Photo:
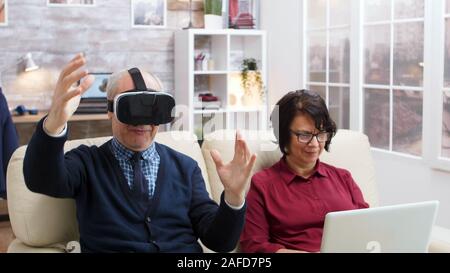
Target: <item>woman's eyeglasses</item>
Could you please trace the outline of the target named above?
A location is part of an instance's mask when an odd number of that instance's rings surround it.
[[[322,131],[316,134],[314,134],[307,132],[295,132],[291,130],[291,134],[292,132],[296,136],[299,143],[304,143],[308,144],[312,141],[313,137],[317,137],[316,138],[319,143],[323,143],[329,140],[329,133],[325,131]]]

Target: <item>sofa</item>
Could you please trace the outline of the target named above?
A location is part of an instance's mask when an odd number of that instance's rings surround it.
[[[77,225],[75,202],[70,199],[58,199],[34,193],[28,190],[24,182],[22,167],[26,146],[21,146],[13,155],[8,166],[7,179],[8,201],[9,213],[12,229],[16,238],[8,247],[8,252],[14,253],[21,252],[79,252],[79,246],[77,242],[79,237]],[[231,161],[234,151],[234,143],[235,131],[227,130],[220,130],[207,135],[200,147],[195,136],[185,132],[162,132],[157,134],[156,141],[169,146],[195,159],[198,163],[204,177],[207,189],[211,197],[217,202],[223,189],[210,154],[211,149],[217,149],[225,162]],[[367,202],[372,206],[378,206],[378,196],[376,185],[374,164],[372,160],[368,137],[360,133],[346,130],[339,130],[332,142],[331,151],[322,153],[321,160],[335,166],[345,168],[349,170],[360,187]],[[276,145],[271,131],[241,131],[251,151],[257,154],[257,159],[253,173],[270,166],[280,159],[281,153]],[[438,234],[442,237],[430,243],[430,252],[450,252],[450,244],[445,229],[440,228]],[[66,152],[82,144],[99,146],[110,139],[109,137],[67,141],[65,147]],[[205,252],[210,252],[205,247]]]

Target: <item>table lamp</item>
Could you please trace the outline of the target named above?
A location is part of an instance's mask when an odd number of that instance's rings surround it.
[[[20,70],[24,69],[22,71],[29,72],[39,69],[39,66],[37,65],[36,64],[32,58],[32,54],[29,52],[23,56],[18,59],[13,65],[23,65],[22,66]],[[12,65],[8,65],[6,66],[0,70],[0,87],[2,84],[2,73],[12,66]]]

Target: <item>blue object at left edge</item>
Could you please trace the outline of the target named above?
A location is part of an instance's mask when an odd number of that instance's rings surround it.
[[[6,174],[9,161],[13,153],[18,147],[18,137],[15,126],[13,123],[7,102],[5,97],[0,86],[0,197],[6,199],[7,195],[6,188]]]

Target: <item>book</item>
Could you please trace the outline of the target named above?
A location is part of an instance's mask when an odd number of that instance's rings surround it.
[[[199,109],[220,109],[222,105],[221,102],[222,101],[213,101],[209,102],[201,101],[195,101],[194,104],[194,108]]]

